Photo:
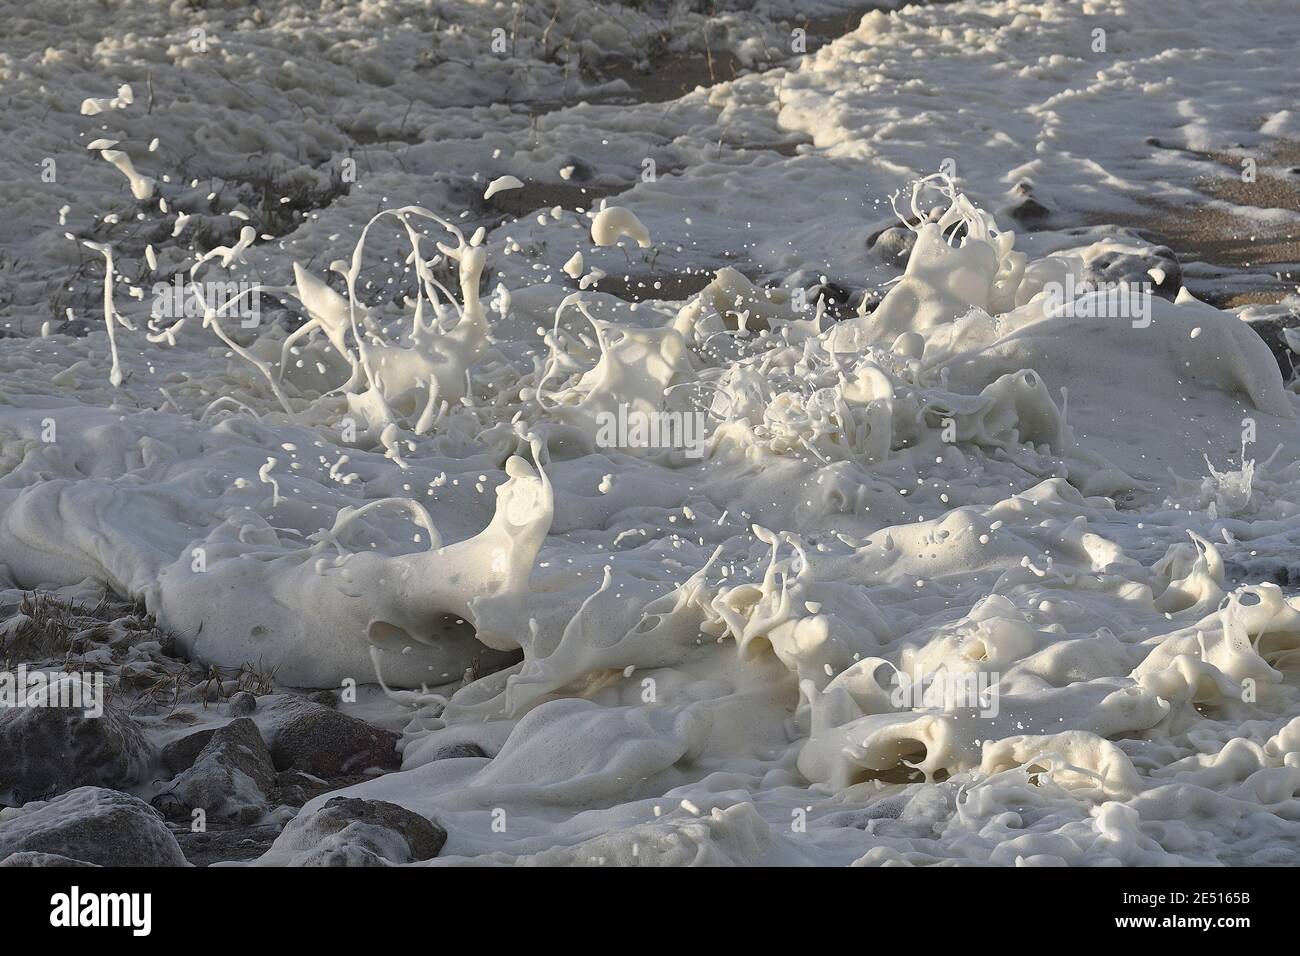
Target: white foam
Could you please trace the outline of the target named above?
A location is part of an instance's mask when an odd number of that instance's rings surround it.
[[[1080,21],[1068,8],[1035,31],[1008,28],[1020,5],[999,2],[867,17],[859,30],[802,68],[751,78],[653,110],[606,118],[609,155],[651,155],[636,130],[662,120],[695,165],[641,185],[585,220],[570,209],[487,231],[401,197],[430,185],[430,154],[414,146],[410,178],[395,163],[275,241],[246,224],[200,254],[157,238],[212,228],[161,149],[141,159],[159,196],[148,270],[186,275],[203,298],[202,321],[151,321],[147,304],[113,292],[126,267],[113,244],[85,242],[104,259],[103,333],[8,341],[0,420],[0,547],[9,584],[76,585],[90,578],[143,601],[199,660],[232,666],[257,661],[293,685],[383,681],[405,723],[402,770],[350,789],[437,816],[451,834],[445,861],[1126,864],[1268,862],[1292,852],[1300,607],[1286,586],[1300,524],[1295,404],[1268,349],[1235,317],[1190,298],[1144,300],[1149,322],[1095,314],[1096,294],[1081,291],[1065,316],[1046,290],[1107,250],[1014,235],[991,210],[1014,156],[980,97],[916,91],[906,79],[933,46],[962,65],[933,79],[954,87],[1002,75],[1014,41],[1028,44],[1024,115],[1077,108],[1057,87],[1098,68],[1050,53]],[[866,251],[867,222],[841,210],[838,190],[938,167],[925,128],[912,135],[896,96],[944,112],[963,179],[919,183],[907,266],[871,314],[839,314],[800,300],[806,281],[768,288],[755,275],[808,273]],[[494,150],[529,180],[578,167],[559,149],[598,114],[579,106],[541,123],[535,153],[500,131],[438,147],[460,173],[523,183],[484,159]],[[598,290],[608,275],[650,282],[692,254],[711,258],[708,282],[682,301],[629,303]],[[203,286],[239,276],[302,320],[242,326]],[[729,122],[750,135],[806,130],[820,149],[737,162],[715,146]],[[681,421],[698,414],[705,422],[698,456],[604,427],[608,421]],[[969,680],[984,697],[899,698],[899,675]],[[739,241],[705,212],[728,196],[728,231],[750,216],[764,224]],[[1032,172],[1051,188],[1095,172],[1046,162]],[[1078,97],[1127,96],[1120,79],[1100,75]],[[492,757],[439,758],[451,744],[473,742]],[[946,23],[993,34],[984,45],[944,34]],[[1156,30],[1136,11],[1135,49]],[[94,103],[134,121],[143,109]],[[105,190],[125,188],[99,160]],[[1137,58],[1127,69],[1175,71]]]

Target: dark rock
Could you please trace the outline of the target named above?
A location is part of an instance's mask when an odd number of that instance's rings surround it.
[[[270,752],[277,770],[300,770],[318,777],[330,779],[361,772],[371,768],[390,770],[400,766],[400,757],[396,749],[398,735],[319,704],[297,698],[289,698],[278,704],[270,737]]]
[[[278,772],[274,781],[277,787],[295,787],[310,788],[317,787],[322,788],[322,792],[330,787],[330,782],[306,773],[292,769]]]
[[[272,802],[278,805],[299,807],[323,793],[361,782],[366,778],[361,774],[352,775],[327,781],[296,770],[288,770],[277,773],[275,786],[270,793]]]
[[[335,691],[326,689],[317,691],[309,695],[307,699],[315,703],[332,708],[336,708],[338,704],[338,698]]]
[[[16,806],[33,799],[46,798],[83,786],[123,787],[144,778],[152,762],[152,750],[136,724],[111,700],[106,700],[101,716],[91,716],[80,708],[53,706],[0,707],[0,801]]]
[[[194,832],[184,829],[176,830],[175,837],[187,860],[195,866],[202,867],[218,862],[252,860],[264,854],[273,843],[281,828],[275,824],[218,828],[212,828],[204,832]]]
[[[837,319],[843,318],[853,314],[852,301],[861,297],[853,291],[841,284],[831,281],[820,283],[807,290],[807,301],[815,306],[819,299],[823,301],[825,314]]]
[[[1051,210],[1046,206],[1033,197],[1027,197],[1005,208],[1003,214],[1023,226],[1039,226],[1045,223],[1051,216]]]
[[[434,754],[432,760],[452,759],[468,757],[484,758],[488,756],[478,744],[466,741],[449,745],[441,749]]]
[[[1051,216],[1052,210],[1035,196],[1032,182],[1021,180],[1009,191],[1014,198],[1012,203],[999,211],[999,215],[1008,217],[1024,227],[1035,227],[1043,225]]]
[[[54,330],[56,334],[61,334],[76,337],[84,337],[90,333],[92,327],[90,323],[80,319],[65,320]]]
[[[198,807],[217,819],[235,818],[247,822],[259,818],[266,807],[268,794],[276,785],[276,772],[270,754],[256,725],[250,718],[241,717],[216,730],[190,767],[179,776],[161,802],[175,810],[190,811]]]
[[[96,864],[88,863],[57,854],[32,851],[20,851],[0,860],[0,867],[85,867],[96,868]]]
[[[22,852],[54,854],[78,861],[104,866],[184,866],[186,861],[175,838],[155,810],[141,800],[121,792],[95,787],[81,787],[49,801],[30,803],[0,821],[0,859]]]
[[[1114,251],[1104,253],[1088,262],[1084,281],[1098,287],[1113,287],[1122,282],[1132,285],[1151,285],[1153,293],[1172,302],[1182,286],[1182,269],[1174,253],[1166,246],[1157,245],[1138,253]],[[1161,282],[1155,283],[1150,273],[1150,269],[1159,269],[1165,274]]]
[[[415,862],[436,857],[445,843],[447,835],[444,829],[420,815],[393,803],[337,796],[315,812],[299,814],[276,840],[271,851],[273,860],[299,866],[370,866]]]
[[[227,704],[227,713],[233,716],[246,716],[254,712],[257,708],[257,698],[252,694],[245,691],[240,691],[231,696]]]
[[[1300,315],[1294,314],[1283,317],[1257,320],[1248,322],[1249,327],[1257,333],[1273,353],[1284,381],[1289,382],[1296,377],[1296,367],[1300,357],[1289,346],[1284,335],[1284,330],[1300,327]]]
[[[594,178],[595,172],[593,167],[583,159],[570,155],[557,164],[557,168],[573,167],[567,182],[576,183],[584,183],[589,182]]]
[[[856,310],[856,314],[861,315],[868,315],[875,311],[883,299],[882,293],[876,289],[865,290]]]
[[[199,731],[168,743],[161,749],[159,757],[161,765],[173,774],[179,773],[189,768],[216,732],[214,728]]]
[[[868,241],[869,246],[882,262],[890,266],[901,269],[905,267],[916,241],[916,232],[905,226],[899,225],[885,229],[871,237]]]

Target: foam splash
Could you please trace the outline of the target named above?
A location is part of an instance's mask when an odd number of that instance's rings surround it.
[[[105,245],[104,314],[115,390],[133,387],[123,369],[183,357],[191,376],[238,392],[198,403],[192,394],[120,423],[108,412],[67,420],[58,450],[25,444],[0,492],[0,540],[19,580],[66,584],[91,576],[146,601],[197,658],[229,665],[261,659],[292,683],[325,687],[346,679],[381,680],[408,716],[403,773],[359,787],[470,824],[485,806],[506,806],[529,821],[498,847],[535,853],[548,812],[604,806],[609,820],[562,839],[682,841],[676,818],[655,824],[645,800],[669,800],[703,821],[708,796],[728,799],[706,817],[721,833],[756,832],[752,858],[819,857],[782,830],[792,792],[829,820],[847,804],[917,807],[826,838],[868,862],[929,859],[915,828],[942,802],[946,848],[974,839],[983,858],[1090,860],[1106,846],[1128,863],[1170,856],[1142,826],[1172,812],[1161,783],[1223,777],[1231,794],[1286,795],[1274,772],[1291,760],[1287,673],[1300,646],[1300,609],[1275,586],[1228,587],[1223,556],[1206,534],[1171,535],[1161,558],[1107,496],[1146,485],[1085,443],[1048,386],[1086,393],[1107,348],[1127,350],[1139,333],[1154,370],[1205,394],[1245,393],[1262,413],[1292,415],[1271,357],[1240,338],[1233,318],[1193,302],[1160,304],[1150,330],[1096,320],[1067,328],[1043,287],[1077,266],[1067,258],[1029,260],[991,218],[942,176],[918,183],[911,199],[916,244],[903,275],[872,313],[830,323],[824,311],[723,268],[690,302],[641,314],[601,293],[505,289],[494,324],[479,291],[489,264],[484,239],[417,205],[378,212],[325,278],[296,260],[271,292],[301,307],[302,325],[238,330],[223,324],[228,308],[204,302],[201,328],[155,324],[121,349],[112,249]],[[704,415],[701,455],[610,440],[602,416]],[[362,301],[368,242],[388,225],[404,237],[413,293],[395,301]],[[898,703],[898,674],[968,675],[997,696],[997,708]],[[1189,743],[1194,727],[1224,736],[1251,720],[1264,742],[1231,774]],[[1212,473],[1212,519],[1246,516],[1252,507],[1252,470]],[[606,206],[592,219],[592,244],[650,243],[648,229],[626,209]],[[187,274],[200,298],[206,268],[236,268],[256,238],[198,256]],[[988,835],[1010,806],[1054,820],[1050,832]],[[1189,351],[1181,326],[1192,322],[1232,358]],[[472,740],[492,761],[435,761],[446,745]],[[459,682],[488,653],[491,674]],[[4,413],[5,428],[24,429],[24,415]]]

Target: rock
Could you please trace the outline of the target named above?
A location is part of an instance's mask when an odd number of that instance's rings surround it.
[[[55,333],[75,337],[84,337],[89,334],[92,329],[91,324],[83,320],[77,319],[62,321],[55,329]]]
[[[321,788],[322,792],[330,787],[330,782],[301,771],[291,769],[276,773],[276,787],[300,787],[306,789]]]
[[[160,764],[174,775],[189,768],[216,732],[214,727],[182,737],[163,746],[159,755]]]
[[[276,784],[276,772],[269,752],[255,723],[247,717],[241,717],[216,730],[188,769],[178,777],[162,802],[187,814],[195,808],[201,808],[211,817],[219,819],[237,818],[247,822],[257,818],[266,807],[268,794]]]
[[[257,698],[252,694],[245,691],[240,691],[231,696],[227,704],[227,713],[233,716],[246,716],[254,712],[257,707]]]
[[[396,749],[398,735],[319,704],[299,698],[285,698],[277,704],[274,719],[266,726],[273,728],[269,734],[270,752],[277,770],[300,770],[318,777],[329,779],[361,772],[371,768],[396,769],[401,763]]]
[[[447,833],[441,827],[416,813],[388,802],[336,796],[315,812],[304,812],[290,822],[271,847],[266,860],[281,864],[299,866],[376,866],[417,862],[435,857],[445,844]]]
[[[144,778],[152,764],[153,752],[137,725],[111,699],[105,701],[102,715],[89,717],[83,709],[55,706],[0,707],[0,801],[16,807],[34,799],[43,799],[84,786],[123,787]]]
[[[267,851],[280,831],[278,823],[225,828],[213,827],[204,832],[192,832],[187,829],[178,830],[175,836],[187,860],[196,867],[203,867],[215,862],[244,861],[255,859]]]
[[[1018,223],[1025,226],[1034,226],[1044,224],[1051,216],[1051,210],[1033,197],[1027,197],[1004,209],[1004,214]]]
[[[884,229],[869,239],[868,244],[871,249],[885,264],[900,269],[905,268],[916,241],[916,232],[902,224]]]
[[[58,854],[29,851],[21,851],[12,854],[0,860],[0,867],[95,867],[98,865],[77,860]]]
[[[877,308],[883,299],[882,293],[877,289],[865,289],[855,313],[857,315],[869,315]]]
[[[595,172],[593,167],[586,161],[576,156],[569,155],[557,162],[557,167],[561,169],[572,167],[567,181],[571,183],[584,183],[589,182],[594,178]]]
[[[832,281],[816,284],[806,291],[806,301],[814,307],[820,298],[824,304],[824,309],[826,314],[837,320],[847,317],[853,313],[852,301],[861,297],[856,293],[842,284]]]
[[[467,741],[449,745],[437,751],[431,759],[435,760],[452,759],[468,757],[484,758],[488,756],[478,744]]]
[[[337,707],[338,703],[338,698],[336,692],[332,690],[327,689],[313,692],[307,699],[311,701],[333,709]]]
[[[1263,340],[1275,357],[1284,382],[1290,382],[1296,377],[1297,366],[1300,362],[1296,352],[1292,350],[1287,340],[1287,330],[1300,329],[1300,315],[1293,314],[1286,316],[1252,320],[1247,323]],[[1291,331],[1291,337],[1300,336],[1300,332]]]
[[[78,788],[49,801],[31,803],[0,812],[0,858],[26,852],[57,855],[76,861],[104,866],[185,866],[186,861],[176,840],[155,810],[138,798],[113,790],[88,786]]]
[[[1182,285],[1183,274],[1181,266],[1174,253],[1167,246],[1155,245],[1138,251],[1112,250],[1092,258],[1087,264],[1085,279],[1099,287],[1113,287],[1122,282],[1134,285],[1149,285],[1154,294],[1171,301],[1175,299]],[[1154,269],[1160,277],[1160,282],[1151,273]]]
[[[300,807],[322,793],[361,781],[363,777],[356,775],[332,781],[327,781],[294,769],[277,773],[275,787],[271,792],[272,801],[277,804]]]
[[[1032,183],[1023,180],[1016,183],[1010,192],[1014,198],[1012,204],[998,211],[1000,216],[1009,218],[1026,227],[1043,225],[1050,217],[1053,211],[1035,196]]]

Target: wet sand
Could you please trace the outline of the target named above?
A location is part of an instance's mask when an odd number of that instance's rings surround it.
[[[1181,207],[1155,202],[1148,203],[1152,215],[1120,219],[1116,224],[1137,228],[1171,248],[1183,264],[1201,262],[1232,272],[1246,272],[1258,278],[1261,288],[1250,291],[1225,289],[1222,297],[1215,297],[1214,304],[1228,308],[1251,304],[1272,304],[1296,292],[1300,277],[1300,223],[1266,224],[1210,204],[1211,199],[1242,207],[1300,212],[1300,141],[1276,140],[1257,161],[1257,177],[1253,183],[1241,180],[1241,156],[1228,153],[1194,153],[1214,168],[1197,184],[1208,200],[1205,205]]]

